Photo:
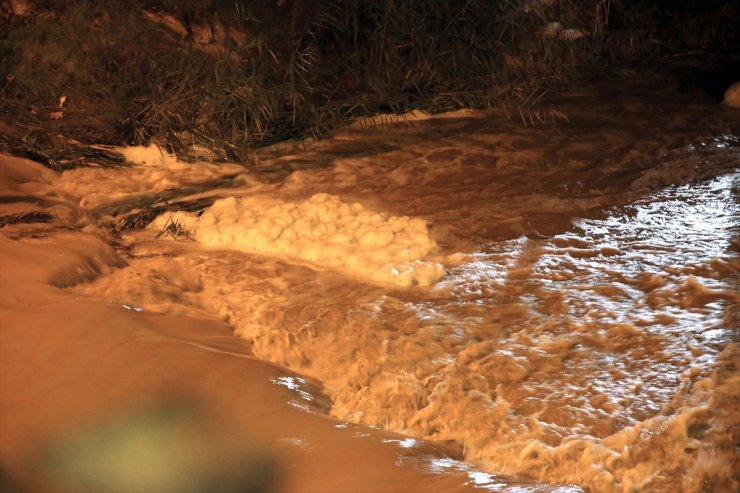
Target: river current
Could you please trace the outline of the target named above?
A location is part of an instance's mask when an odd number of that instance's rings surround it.
[[[740,389],[738,327],[740,111],[667,87],[660,91],[628,77],[619,86],[604,84],[548,101],[534,112],[515,109],[447,114],[424,120],[361,122],[321,141],[264,150],[257,165],[177,162],[158,149],[140,150],[150,162],[120,169],[82,168],[65,172],[23,192],[45,200],[57,223],[75,224],[115,246],[117,260],[89,271],[65,271],[53,283],[76,296],[136,312],[225,321],[255,357],[295,373],[272,379],[275,384],[298,392],[289,405],[306,412],[331,414],[336,427],[367,426],[400,434],[399,445],[433,440],[451,454],[414,466],[443,472],[463,460],[482,475],[478,487],[502,492],[507,485],[489,479],[499,475],[542,485],[564,485],[562,491],[621,492],[731,491],[737,487]],[[271,250],[206,246],[181,218],[161,219],[146,228],[113,234],[108,227],[166,189],[182,191],[169,200],[269,197],[294,205],[322,193],[384,217],[423,219],[436,248],[421,259],[443,266],[445,276],[437,282],[395,285],[371,276]],[[1,231],[15,242],[35,241],[28,224],[11,224]],[[211,351],[231,351],[240,341],[206,339],[201,345]],[[178,337],[176,328],[161,337]]]

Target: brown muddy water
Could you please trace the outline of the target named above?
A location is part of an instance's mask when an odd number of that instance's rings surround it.
[[[3,157],[1,216],[46,211],[50,222],[6,224],[2,229],[1,460],[7,479],[35,488],[94,491],[100,483],[115,491],[161,483],[129,483],[149,461],[137,458],[111,471],[104,458],[137,446],[110,438],[113,429],[151,430],[140,450],[162,447],[156,482],[165,476],[176,485],[156,491],[190,491],[187,485],[254,485],[258,491],[455,491],[727,492],[738,490],[740,428],[738,323],[740,110],[729,108],[656,72],[584,89],[544,104],[525,126],[516,109],[450,114],[424,120],[346,128],[325,141],[265,150],[258,168],[208,163],[179,163],[155,149],[130,150],[129,158],[142,164],[120,169],[76,169],[57,175],[31,162]],[[181,198],[224,198],[200,217],[185,214],[163,217],[150,227],[114,237],[105,226],[166,189],[181,191]]]

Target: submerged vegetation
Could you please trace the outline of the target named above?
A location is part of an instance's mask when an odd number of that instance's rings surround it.
[[[415,109],[436,112],[468,107],[483,108],[508,103],[532,109],[547,92],[588,73],[626,59],[698,49],[720,50],[738,43],[736,24],[740,10],[735,1],[715,0],[673,2],[597,0],[404,0],[258,0],[111,0],[106,2],[51,0],[3,0],[0,24],[0,120],[10,123],[0,142],[8,150],[35,153],[54,163],[53,149],[69,152],[74,143],[142,144],[154,140],[183,155],[196,143],[230,159],[248,160],[252,149],[282,140],[320,135],[355,118],[376,113],[398,114]]]

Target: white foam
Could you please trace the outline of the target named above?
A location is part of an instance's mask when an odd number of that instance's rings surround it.
[[[288,257],[336,269],[373,282],[407,287],[416,285],[429,286],[443,278],[446,272],[441,264],[425,259],[437,245],[429,235],[426,222],[421,219],[403,216],[396,216],[370,211],[358,203],[346,203],[336,196],[320,192],[303,202],[286,202],[270,196],[219,199],[199,218],[184,214],[162,217],[153,226],[162,228],[170,218],[192,233],[197,240],[206,246],[232,248],[243,251]]]
[[[155,144],[151,144],[147,146],[137,146],[116,148],[122,154],[123,154],[127,161],[141,166],[160,167],[170,168],[175,167],[183,167],[186,163],[180,163],[177,159],[176,155],[168,153],[168,152]]]

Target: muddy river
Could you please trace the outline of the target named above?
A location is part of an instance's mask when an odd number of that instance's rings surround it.
[[[7,480],[34,488],[95,491],[96,480],[127,486],[131,474],[105,473],[104,452],[89,452],[84,437],[145,413],[173,412],[176,417],[198,429],[196,468],[163,444],[163,455],[194,473],[189,485],[205,479],[203,469],[243,485],[234,469],[249,463],[259,491],[452,491],[729,492],[738,489],[740,404],[738,328],[740,112],[660,75],[628,76],[549,100],[535,111],[513,108],[439,115],[434,118],[359,122],[322,141],[263,150],[256,165],[179,161],[155,147],[124,150],[132,165],[119,168],[81,168],[58,174],[19,158],[2,157],[2,340],[0,456]],[[147,227],[114,233],[111,227],[165,192],[169,203],[202,199],[215,204],[201,213],[164,213]],[[162,396],[189,395],[196,406],[171,397],[163,404]],[[78,469],[95,469],[104,479],[90,479]],[[71,449],[89,460],[66,461]]]

